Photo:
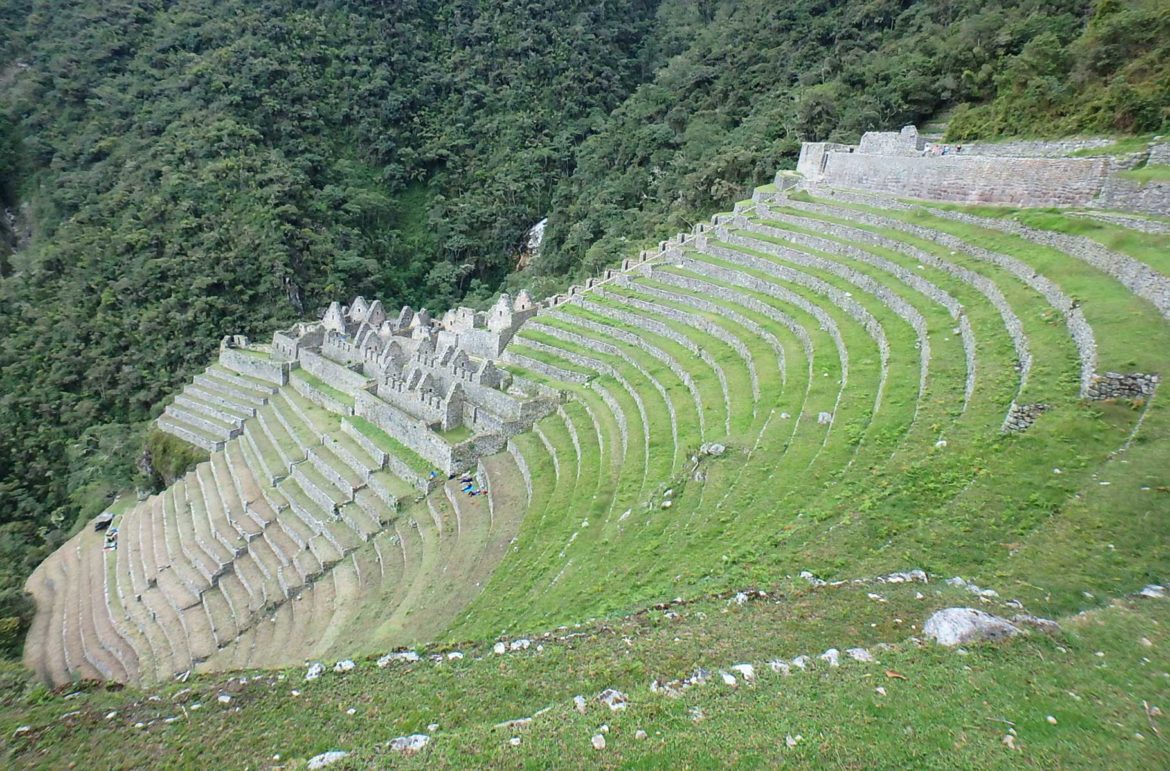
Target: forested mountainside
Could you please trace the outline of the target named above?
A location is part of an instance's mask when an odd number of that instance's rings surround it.
[[[644,242],[710,212],[793,161],[802,139],[843,139],[952,111],[949,131],[956,137],[1087,132],[1135,133],[1163,131],[1170,120],[1170,14],[1161,0],[1025,0],[1011,4],[966,0],[791,1],[644,0],[622,3],[539,0],[405,2],[82,1],[69,4],[0,0],[0,486],[0,645],[17,647],[27,610],[20,597],[22,579],[82,516],[95,513],[115,491],[156,483],[141,460],[145,422],[173,388],[205,364],[220,335],[237,331],[262,336],[334,299],[360,294],[440,310],[459,300],[482,305],[502,286],[547,290],[618,259]],[[546,215],[550,222],[539,258],[517,275],[515,258],[527,228]]]

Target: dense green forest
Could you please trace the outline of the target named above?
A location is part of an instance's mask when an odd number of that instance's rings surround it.
[[[359,294],[441,310],[458,301],[483,305],[502,287],[530,286],[542,294],[710,213],[793,161],[802,140],[857,138],[861,131],[951,115],[949,131],[957,137],[1087,132],[1142,133],[1170,128],[1170,11],[1163,0],[1031,0],[991,3],[974,0],[633,0],[545,0],[364,2],[85,0],[69,4],[0,0],[0,396],[0,646],[13,650],[28,612],[19,588],[36,561],[116,492],[159,483],[157,469],[142,461],[145,423],[173,388],[206,364],[220,336],[232,331],[265,336],[276,326],[314,313],[331,300]],[[528,227],[548,215],[546,243],[529,268],[516,273],[516,256]]]

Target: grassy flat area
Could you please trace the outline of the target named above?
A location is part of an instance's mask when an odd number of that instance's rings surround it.
[[[1170,182],[1170,165],[1162,165],[1152,164],[1133,169],[1127,170],[1119,173],[1119,177],[1139,182],[1144,184],[1150,182]]]
[[[707,599],[673,609],[673,620],[659,610],[609,620],[534,639],[526,651],[495,656],[488,645],[455,647],[465,658],[377,668],[371,659],[358,660],[357,671],[304,683],[304,669],[240,673],[242,678],[200,676],[152,691],[84,689],[68,701],[40,690],[4,689],[0,730],[8,738],[3,753],[9,764],[61,767],[81,755],[96,767],[252,767],[300,763],[321,752],[338,749],[352,753],[338,769],[405,764],[412,767],[633,765],[655,767],[749,765],[987,768],[1034,767],[1158,768],[1170,762],[1165,714],[1170,693],[1170,602],[1131,600],[1060,621],[1064,629],[1053,638],[1037,632],[1002,645],[969,645],[964,653],[916,645],[912,639],[933,609],[975,600],[963,590],[938,583],[811,588],[799,581],[766,586],[768,598],[737,605],[725,599]],[[689,689],[677,700],[650,691],[650,682],[688,676],[700,667],[709,670],[711,683]],[[415,732],[432,736],[423,753],[406,759],[386,749],[389,739]],[[758,682],[724,686],[719,673],[740,662],[753,664]],[[812,656],[812,670],[784,675],[771,671],[768,660]],[[595,699],[607,687],[627,694],[629,708],[613,713]],[[877,662],[853,662],[842,651],[853,646],[868,647]],[[833,669],[815,657],[830,646],[842,650],[841,666]],[[497,723],[536,715],[528,727],[498,728]],[[605,725],[606,748],[597,752],[590,741]],[[571,700],[579,694],[586,699],[586,714],[578,714]]]

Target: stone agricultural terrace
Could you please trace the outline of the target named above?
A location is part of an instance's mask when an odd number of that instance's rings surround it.
[[[38,608],[24,661],[53,685],[86,678],[148,683],[182,674],[341,658],[454,635],[492,634],[594,612],[610,593],[648,603],[676,594],[678,576],[717,573],[733,546],[774,552],[794,541],[815,550],[830,541],[839,554],[901,534],[881,518],[905,509],[949,539],[994,524],[993,517],[966,509],[971,496],[990,489],[1004,512],[1026,506],[1030,484],[996,484],[1027,458],[1050,472],[1066,434],[1096,452],[1088,426],[1109,422],[1130,439],[1162,418],[1157,393],[1170,342],[1170,260],[1142,256],[1081,236],[941,203],[947,201],[1078,207],[1075,216],[1133,233],[1170,233],[1164,184],[1135,188],[1113,175],[1135,159],[1068,155],[1106,142],[966,146],[943,156],[911,130],[866,135],[857,147],[806,144],[798,167],[723,214],[542,303],[503,295],[487,313],[458,308],[437,317],[405,307],[392,317],[377,300],[332,304],[319,319],[276,332],[268,345],[229,335],[214,362],[166,405],[156,425],[210,455],[170,488],[115,512],[116,549],[102,549],[106,537],[87,526],[42,564],[27,582]],[[842,524],[820,516],[844,490],[872,497]],[[1072,484],[1073,471],[1035,484]]]

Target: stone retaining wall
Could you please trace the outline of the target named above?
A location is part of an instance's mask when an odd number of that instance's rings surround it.
[[[302,367],[308,372],[316,376],[341,391],[351,394],[363,389],[368,385],[369,379],[365,376],[310,350],[301,350],[299,354],[299,360]]]
[[[514,460],[524,482],[526,497],[526,506],[530,506],[533,498],[533,491],[531,473],[526,460],[514,441],[510,438],[507,443],[507,450]]]
[[[222,365],[230,370],[278,385],[283,385],[287,383],[291,364],[271,359],[261,354],[236,348],[220,347],[219,360]]]
[[[858,188],[908,197],[975,203],[990,202],[1022,206],[1089,206],[1100,193],[1106,177],[1112,169],[1111,161],[1103,158],[1050,159],[965,156],[960,155],[912,157],[829,152],[823,174],[823,182],[835,187]]]
[[[1124,374],[1113,372],[1107,372],[1094,376],[1086,395],[1090,400],[1123,399],[1132,399],[1147,398],[1152,396],[1158,385],[1160,379],[1158,375],[1139,373]]]
[[[366,391],[359,391],[355,397],[355,414],[368,420],[383,429],[402,444],[419,455],[447,475],[453,471],[453,460],[450,444],[429,429],[427,425],[394,408]]]

